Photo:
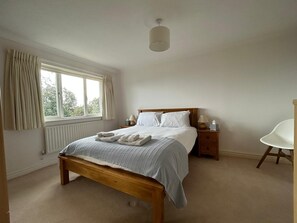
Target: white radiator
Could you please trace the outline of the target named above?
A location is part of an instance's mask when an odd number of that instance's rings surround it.
[[[71,142],[81,138],[94,135],[98,132],[99,127],[100,123],[96,121],[94,122],[87,122],[74,124],[62,125],[45,127],[45,137],[46,153],[51,153],[55,152],[60,151],[67,145]]]

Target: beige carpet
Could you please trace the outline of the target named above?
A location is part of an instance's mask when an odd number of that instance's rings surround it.
[[[189,223],[293,223],[293,175],[292,165],[281,163],[277,165],[271,162],[264,162],[260,169],[256,169],[257,160],[253,160],[237,158],[221,157],[220,161],[204,158],[199,158],[190,156],[190,173],[183,182],[189,205],[183,209],[176,209],[169,201],[165,200],[165,222],[176,223],[184,222]],[[40,170],[25,176],[9,181],[9,187],[11,222],[16,223],[110,223],[134,223],[151,222],[151,209],[149,205],[143,202],[139,202],[135,208],[128,205],[129,201],[136,201],[131,197],[77,175],[71,175],[71,179],[76,179],[66,186],[60,186],[58,166],[54,165]]]

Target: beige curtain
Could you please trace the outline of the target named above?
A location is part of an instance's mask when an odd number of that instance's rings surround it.
[[[40,63],[38,57],[14,50],[8,50],[6,57],[4,80],[4,128],[8,130],[22,130],[38,128],[42,127],[44,122],[43,117],[42,102],[40,80]]]
[[[108,120],[115,119],[115,103],[113,87],[112,81],[112,77],[109,75],[105,75],[103,81],[103,118],[104,120]]]

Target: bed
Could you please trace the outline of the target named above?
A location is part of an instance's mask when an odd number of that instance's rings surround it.
[[[80,157],[76,157],[62,154],[59,156],[60,164],[60,170],[61,184],[64,185],[69,183],[69,171],[71,171],[105,185],[145,201],[151,203],[152,207],[152,221],[155,223],[163,222],[164,216],[164,209],[165,187],[155,179],[138,174],[125,169],[121,169],[104,165],[103,165],[85,160]],[[189,118],[190,120],[190,125],[197,128],[198,108],[178,108],[176,109],[140,109],[138,113],[147,112],[161,112],[165,113],[169,112],[188,111],[190,112]]]

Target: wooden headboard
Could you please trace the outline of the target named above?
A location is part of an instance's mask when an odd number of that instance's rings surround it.
[[[194,127],[198,128],[198,123],[199,109],[197,108],[166,108],[162,109],[138,109],[138,113],[145,112],[161,112],[165,113],[170,112],[185,111],[189,111],[190,113],[189,117],[190,121],[190,125]]]

